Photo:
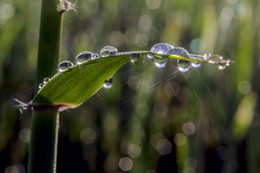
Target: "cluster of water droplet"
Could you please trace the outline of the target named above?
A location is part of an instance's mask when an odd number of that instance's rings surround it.
[[[174,55],[180,57],[177,61],[177,67],[179,71],[184,72],[188,72],[191,67],[195,68],[199,68],[202,62],[197,59],[199,57],[192,57],[188,52],[188,51],[181,47],[175,47],[169,44],[165,43],[158,43],[151,47],[147,57],[154,60],[155,66],[159,68],[164,68],[168,60],[168,55]],[[120,55],[116,47],[110,46],[104,46],[99,53],[95,53],[88,51],[83,51],[78,54],[75,59],[75,64],[80,65],[83,63],[94,59],[107,57],[110,56]],[[222,57],[218,55],[205,54],[199,58],[205,61],[212,64],[217,64],[219,69],[222,70],[226,68],[226,66],[230,66],[230,61],[223,61]],[[61,73],[73,66],[72,62],[66,60],[62,62],[58,65],[58,71]],[[138,52],[131,52],[130,62],[134,64],[140,60],[141,54]],[[103,87],[108,89],[112,87],[113,80],[110,78],[106,80],[105,79]],[[43,82],[38,86],[40,90],[51,78],[45,78]],[[190,61],[186,60],[190,58]],[[129,53],[128,51],[124,53]]]
[[[99,54],[88,51],[83,51],[78,54],[75,59],[75,63],[78,65],[82,64],[83,63],[94,59],[101,58],[109,56],[113,56],[117,54],[117,50],[115,47],[111,46],[106,46],[102,48]],[[67,70],[74,65],[73,63],[67,60],[66,61],[62,61],[58,66],[58,71],[61,73]],[[103,87],[107,89],[111,88],[113,83],[113,82],[112,78],[110,78],[105,81]],[[44,85],[47,84],[50,79],[51,78],[45,78],[43,81],[43,83],[39,84],[39,89],[43,88]],[[136,53],[136,58],[140,57],[140,54],[139,57]]]
[[[50,80],[50,78],[44,78],[43,81],[44,82],[39,84],[39,89],[43,88],[43,86],[47,84]]]
[[[198,55],[194,57],[188,53],[188,51],[181,47],[175,47],[169,44],[165,43],[159,43],[152,46],[152,47],[149,52],[148,57],[150,59],[154,59],[154,63],[156,67],[160,68],[164,68],[168,59],[167,56],[172,55],[179,56],[179,58],[177,61],[177,66],[178,70],[182,72],[186,72],[189,71],[190,67],[197,68],[201,67],[201,62],[204,61],[213,64],[217,64],[219,69],[222,70],[226,68],[226,67],[230,65],[230,60],[224,62],[222,57],[218,55],[205,54],[202,56]],[[186,59],[190,59],[190,61],[188,60]]]
[[[228,66],[230,66],[230,62],[231,64],[230,60],[223,61],[223,57],[222,56],[213,54],[214,55],[208,54],[204,54],[203,58],[209,63],[214,64],[218,64],[218,68],[219,70],[223,70]]]

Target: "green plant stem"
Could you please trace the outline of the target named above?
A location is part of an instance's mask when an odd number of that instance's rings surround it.
[[[57,145],[59,121],[59,116],[58,109],[45,109],[47,110],[38,111],[34,110],[32,114],[32,118],[31,139],[29,149],[29,162],[28,173],[55,173],[56,171]],[[60,55],[61,36],[62,24],[62,14],[58,11],[59,1],[57,0],[42,0],[41,18],[40,27],[40,33],[38,54],[37,67],[37,75],[36,82],[37,86],[42,82],[44,78],[52,76],[56,73]],[[36,87],[35,94],[38,92],[38,87]]]
[[[58,139],[59,117],[59,113],[57,113],[57,110],[53,110],[49,109],[51,110],[40,111],[36,112],[36,111],[33,112],[32,119],[32,131],[31,135],[32,137],[30,143],[29,169],[29,173],[47,173],[56,172],[57,148]]]

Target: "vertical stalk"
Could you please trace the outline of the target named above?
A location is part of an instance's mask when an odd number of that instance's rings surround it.
[[[29,147],[29,162],[28,173],[55,173],[56,171],[57,149],[59,121],[59,116],[58,109],[47,109],[42,111],[38,111],[34,110],[32,113],[31,141]],[[40,25],[40,33],[38,53],[37,68],[37,75],[36,82],[37,86],[42,82],[44,78],[53,76],[56,73],[60,55],[61,36],[62,30],[62,13],[58,9],[60,1],[56,0],[42,0],[41,18]],[[34,92],[37,93],[38,90],[38,86]]]

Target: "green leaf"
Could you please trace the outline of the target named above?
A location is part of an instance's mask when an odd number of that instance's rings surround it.
[[[63,106],[66,108],[74,108],[78,106],[98,91],[103,85],[105,80],[114,75],[115,72],[122,66],[130,60],[130,54],[115,56],[100,58],[88,61],[79,65],[75,65],[71,67],[65,71],[56,75],[40,90],[32,101],[33,107],[37,105],[58,105]]]
[[[111,56],[90,60],[79,65],[75,65],[69,68],[63,72],[57,74],[46,84],[45,84],[43,88],[39,90],[37,94],[30,104],[30,106],[36,109],[44,109],[50,107],[59,108],[60,110],[68,108],[74,108],[80,105],[99,90],[107,79],[111,77],[115,74],[117,70],[130,60],[131,55],[136,53],[140,54],[140,59],[133,64],[139,66],[142,61],[143,63],[143,58],[148,54],[153,56],[157,58],[170,59],[184,60],[189,61],[200,63],[208,63],[218,65],[224,65],[233,62],[229,60],[220,60],[213,62],[203,59],[201,55],[195,55],[191,54],[191,57],[182,57],[177,55],[165,54],[161,54],[145,51],[133,51],[131,52],[118,52],[116,56]],[[24,106],[23,104],[20,106]]]

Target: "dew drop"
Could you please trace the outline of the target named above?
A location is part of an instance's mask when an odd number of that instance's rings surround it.
[[[43,81],[44,86],[46,84],[50,81],[50,78],[44,78]]]
[[[156,67],[160,68],[164,68],[166,65],[166,63],[167,59],[165,58],[156,58],[155,56],[154,61],[154,63]]]
[[[104,81],[103,87],[107,89],[110,89],[112,87],[113,83],[113,80],[110,76],[110,78]]]
[[[226,67],[226,65],[219,65],[218,68],[220,70],[224,70]]]
[[[100,57],[98,53],[94,53],[94,55],[93,59],[96,59]]]
[[[153,45],[151,49],[150,48],[150,52],[160,54],[168,54],[169,51],[174,48],[173,46],[167,43],[158,43],[154,45]],[[149,60],[150,59],[154,58],[154,56],[150,54],[148,56]]]
[[[100,52],[100,56],[103,57],[116,55],[117,51],[117,49],[115,47],[111,46],[106,46],[102,48]]]
[[[63,72],[64,71],[70,67],[73,66],[73,65],[74,64],[69,61],[65,61],[61,62],[58,66],[59,72]]]
[[[190,58],[190,56],[187,50],[181,47],[175,47],[169,51],[169,54],[175,55],[185,58]],[[178,59],[177,62],[177,66],[178,70],[182,72],[185,72],[189,71],[191,63],[189,62],[191,61],[189,61]],[[198,68],[200,66],[199,64]]]
[[[190,58],[190,56],[187,50],[181,47],[175,47],[168,52],[168,53],[174,55],[175,55],[186,58]]]
[[[154,58],[153,55],[149,54],[146,56],[150,59],[153,59]]]
[[[178,58],[177,63],[177,67],[179,71],[184,72],[188,72],[190,68],[190,62],[185,60],[179,60]]]
[[[138,53],[135,53],[131,54],[131,55],[130,59],[131,63],[136,63],[140,58],[140,54]]]
[[[94,53],[88,51],[84,51],[82,52],[81,52],[77,55],[75,59],[76,59],[76,63],[79,64],[80,64],[87,61],[95,58],[95,57]]]
[[[44,84],[40,83],[38,88],[41,89],[43,88]]]
[[[195,68],[199,68],[201,65],[201,63],[193,62],[191,62],[191,66]]]
[[[151,49],[150,48],[150,52],[156,53],[159,54],[168,54],[169,51],[174,48],[172,45],[165,43],[158,43],[154,45],[153,45]]]
[[[210,56],[211,58],[211,54],[207,53],[206,52],[203,56],[204,60],[207,60]]]
[[[231,62],[230,58],[229,60],[226,61],[226,66],[230,66]]]
[[[224,58],[222,56],[216,55],[212,55],[208,57],[207,60],[209,63],[214,63],[212,64],[217,63],[218,63]]]

